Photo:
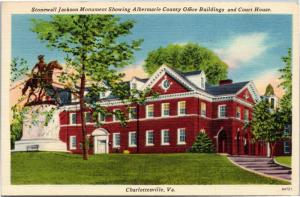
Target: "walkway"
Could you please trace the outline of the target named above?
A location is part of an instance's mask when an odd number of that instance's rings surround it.
[[[277,178],[279,178],[287,180],[291,180],[291,169],[286,167],[281,166],[275,163],[274,162],[271,158],[262,157],[248,156],[228,156],[229,159],[238,165],[244,168],[260,173]]]

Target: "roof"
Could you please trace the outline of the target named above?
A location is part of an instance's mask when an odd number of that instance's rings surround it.
[[[218,95],[230,94],[234,94],[238,92],[240,90],[246,85],[250,82],[249,81],[245,81],[243,82],[234,83],[230,84],[226,84],[217,86],[206,85],[206,92],[213,95],[217,96]]]

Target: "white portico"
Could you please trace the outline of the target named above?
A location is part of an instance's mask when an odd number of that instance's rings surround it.
[[[109,153],[109,135],[108,131],[102,128],[98,128],[92,132],[92,135],[94,139],[94,154],[102,154]]]

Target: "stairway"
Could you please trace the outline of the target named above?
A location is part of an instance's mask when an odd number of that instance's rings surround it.
[[[275,163],[274,163],[273,159],[264,157],[246,156],[229,156],[228,158],[234,162],[235,163],[245,168],[261,173],[278,178],[289,180],[291,180],[291,169],[287,167],[281,166]]]

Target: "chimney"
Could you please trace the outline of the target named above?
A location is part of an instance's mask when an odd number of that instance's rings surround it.
[[[226,80],[221,80],[219,81],[219,85],[233,84],[231,83],[234,82],[230,79],[224,79]]]

